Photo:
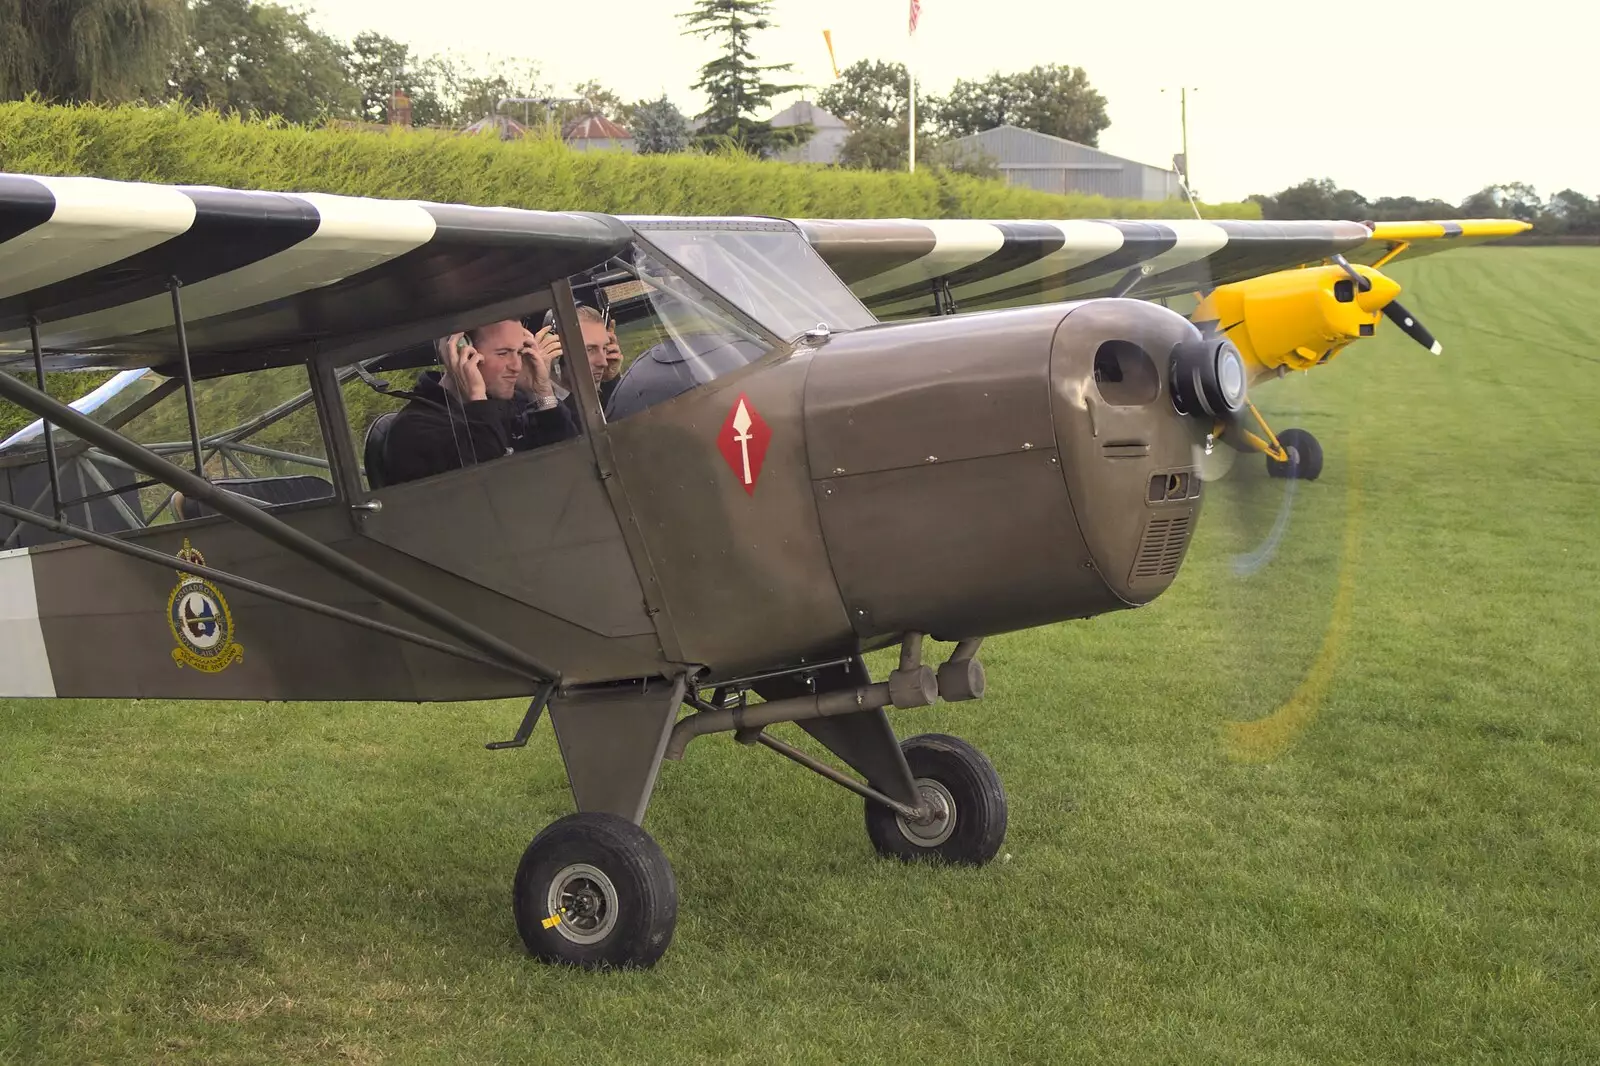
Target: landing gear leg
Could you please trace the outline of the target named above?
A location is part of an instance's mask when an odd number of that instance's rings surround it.
[[[941,734],[925,734],[898,743],[882,709],[797,723],[843,761],[862,774],[878,798],[868,795],[864,803],[867,833],[879,855],[906,860],[981,865],[994,858],[1004,841],[1008,816],[1007,800],[999,776],[987,758],[965,740]],[[940,686],[959,698],[973,698],[983,691],[982,669],[969,659],[976,648],[975,641],[964,658],[941,670]],[[818,689],[847,688],[866,682],[867,672],[858,658],[846,669],[816,676]],[[790,691],[758,692],[767,698],[789,696]]]
[[[860,711],[844,715],[802,721],[797,724],[831,752],[864,777],[871,787],[908,806],[915,806],[918,800],[911,773],[885,712],[880,709]],[[818,673],[812,680],[814,691],[824,692],[850,688],[870,683],[870,676],[862,660],[857,657],[846,665]],[[797,678],[785,677],[761,683],[754,690],[767,701],[800,695],[809,688],[807,683]]]
[[[594,968],[650,967],[660,958],[672,940],[677,911],[677,892],[670,863],[655,841],[640,827],[686,684],[682,678],[575,692],[552,700],[549,709],[578,811],[551,824],[530,842],[517,871],[512,894],[517,928],[530,954],[544,961]]]

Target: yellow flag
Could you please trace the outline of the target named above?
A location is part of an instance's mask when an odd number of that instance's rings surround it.
[[[830,30],[824,29],[823,34],[828,49],[834,76],[836,80],[840,75],[834,53]]]

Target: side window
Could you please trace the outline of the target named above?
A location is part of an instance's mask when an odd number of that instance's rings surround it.
[[[341,387],[352,441],[369,492],[445,474],[580,437],[582,422],[562,365],[585,367],[585,355],[562,360],[556,329],[545,324],[545,312],[524,317],[493,320],[340,370],[348,378]],[[604,367],[605,332],[590,330],[597,335],[594,362]]]
[[[333,498],[325,446],[304,366],[287,366],[196,381],[195,398],[203,471],[212,482],[269,508]],[[84,444],[59,426],[52,431],[59,468],[62,508],[66,521],[99,532],[121,532],[208,516],[211,509],[147,478],[116,459]],[[121,372],[73,403],[79,410],[187,470],[195,464],[188,409],[181,382],[147,370]],[[0,443],[0,498],[45,513],[51,509],[48,467],[41,422],[24,425]],[[60,539],[59,535],[9,521],[0,525],[0,547],[26,546]]]
[[[208,480],[269,508],[331,499],[334,495],[326,448],[310,390],[310,378],[305,367],[289,365],[195,382],[195,402],[203,466]],[[193,464],[187,405],[181,385],[151,373],[140,384],[140,392],[171,391],[127,423],[121,432],[176,464],[190,469]],[[213,513],[202,503],[160,486],[149,486],[139,493],[148,524],[195,519]]]

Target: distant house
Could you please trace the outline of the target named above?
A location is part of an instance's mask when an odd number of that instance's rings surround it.
[[[605,150],[632,152],[636,151],[636,142],[631,133],[616,123],[598,114],[591,113],[567,123],[563,130],[563,138],[569,146],[578,151]]]
[[[1117,156],[1065,139],[1007,124],[949,142],[957,152],[987,156],[994,161],[1007,183],[1053,193],[1085,193],[1110,197],[1157,201],[1183,198],[1178,173]]]
[[[769,121],[773,128],[783,128],[809,124],[815,131],[806,143],[796,148],[788,148],[776,156],[780,161],[830,164],[837,164],[843,144],[850,131],[843,121],[817,105],[802,99],[772,117]]]

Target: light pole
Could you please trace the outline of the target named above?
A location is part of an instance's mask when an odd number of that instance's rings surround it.
[[[1180,117],[1181,139],[1181,165],[1178,169],[1186,191],[1192,190],[1192,183],[1190,179],[1189,156],[1187,141],[1187,112],[1186,99],[1188,91],[1199,91],[1198,87],[1185,87],[1180,87]],[[1160,90],[1163,94],[1168,90],[1164,88]]]

